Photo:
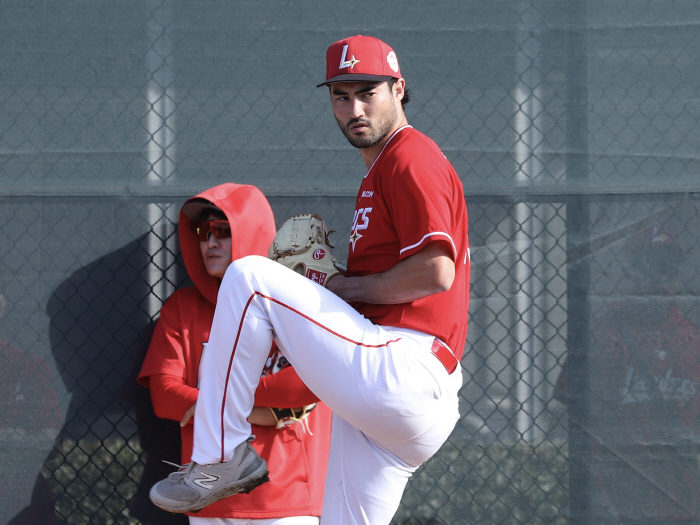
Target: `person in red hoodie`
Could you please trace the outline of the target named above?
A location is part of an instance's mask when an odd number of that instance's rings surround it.
[[[585,429],[592,438],[592,456],[588,464],[593,482],[591,504],[591,522],[606,525],[696,525],[700,516],[700,472],[697,461],[700,445],[700,331],[686,315],[679,273],[687,259],[675,235],[659,225],[650,225],[635,232],[626,243],[621,254],[633,288],[620,298],[612,301],[593,322],[589,360],[590,388],[586,391],[570,390],[570,377],[583,371],[570,369],[566,361],[555,386],[554,398],[571,407],[572,400],[590,403]],[[570,417],[579,424],[576,412]]]
[[[208,341],[221,279],[231,262],[247,255],[266,255],[276,231],[273,213],[264,195],[255,186],[226,183],[207,190],[185,202],[179,215],[179,241],[187,272],[194,285],[176,291],[163,306],[138,379],[142,385],[149,387],[156,415],[181,422],[182,446],[182,465],[190,463],[193,443],[193,415],[198,395],[199,363]],[[194,514],[188,514],[192,525],[318,525],[321,510],[330,439],[331,411],[303,383],[274,345],[255,394],[255,406],[249,417],[255,438],[251,444],[268,463],[270,481],[249,494],[239,494],[222,500]],[[280,417],[284,412],[294,414],[291,418]]]

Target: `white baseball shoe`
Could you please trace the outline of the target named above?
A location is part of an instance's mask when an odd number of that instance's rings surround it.
[[[267,464],[264,459],[260,457],[247,440],[237,447],[231,460],[227,462],[202,465],[192,462],[184,466],[153,486],[150,491],[150,499],[156,506],[173,513],[180,513],[197,511],[219,500],[238,493],[247,493],[269,480]]]

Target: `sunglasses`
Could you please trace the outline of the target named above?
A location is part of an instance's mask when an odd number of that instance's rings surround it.
[[[213,234],[216,239],[223,239],[231,237],[231,230],[229,222],[225,220],[211,220],[213,221],[202,222],[197,225],[195,230],[199,240],[202,241],[208,241],[210,233]]]

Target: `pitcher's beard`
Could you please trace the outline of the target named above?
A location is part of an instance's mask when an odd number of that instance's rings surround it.
[[[362,118],[351,119],[345,126],[336,117],[336,119],[341,130],[350,144],[359,149],[372,147],[383,140],[390,133],[394,126],[398,117],[396,109],[392,105],[391,109],[385,117],[387,118],[377,118],[374,123],[368,119]],[[360,122],[368,126],[369,130],[368,134],[359,136],[352,133],[349,127]]]
[[[379,136],[376,134],[371,134],[368,136],[355,136],[348,133],[344,133],[347,139],[352,146],[359,149],[368,148],[380,142],[386,135],[386,134]]]

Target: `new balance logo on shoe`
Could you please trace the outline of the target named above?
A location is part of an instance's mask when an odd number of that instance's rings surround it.
[[[204,477],[202,477],[192,480],[192,484],[193,483],[205,489],[210,490],[213,488],[212,483],[216,482],[221,476],[216,476],[203,471],[199,474]]]

